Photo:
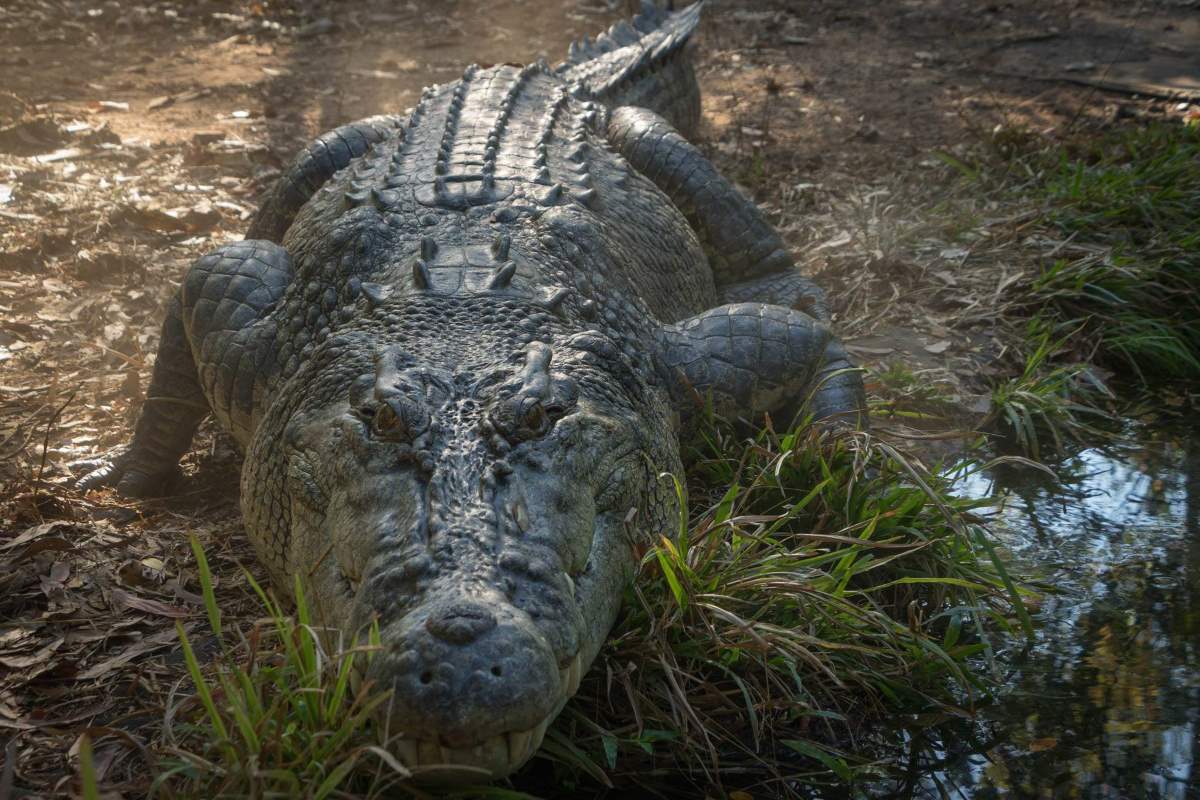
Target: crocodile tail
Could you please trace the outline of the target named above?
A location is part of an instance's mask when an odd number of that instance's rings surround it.
[[[630,21],[620,21],[592,40],[585,38],[570,45],[567,59],[554,70],[583,94],[601,101],[611,108],[626,105],[644,106],[665,118],[686,135],[694,132],[699,119],[699,92],[686,47],[699,22],[703,0],[676,12],[670,12],[651,0],[642,0],[642,11]]]

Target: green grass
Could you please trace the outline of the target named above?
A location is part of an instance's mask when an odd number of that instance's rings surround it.
[[[1032,349],[1026,355],[1021,374],[998,383],[991,391],[991,411],[980,427],[995,429],[1019,450],[1037,459],[1061,454],[1067,441],[1096,441],[1107,437],[1107,432],[1098,425],[1108,414],[1096,405],[1103,399],[1113,397],[1108,388],[1085,362],[1055,363],[1056,354],[1069,350],[1064,340],[1052,340],[1051,334],[1040,320],[1034,319],[1027,334]]]
[[[870,411],[873,417],[901,418],[912,421],[945,419],[957,406],[946,397],[950,389],[933,381],[925,370],[915,372],[902,362],[893,362],[870,369],[864,378],[871,403]]]
[[[1200,381],[1200,158],[1200,126],[1166,122],[1118,128],[1099,134],[1079,134],[1055,142],[1018,130],[997,130],[973,159],[942,158],[959,172],[976,194],[983,193],[994,206],[1040,209],[1033,222],[1020,224],[1019,241],[1040,240],[1059,243],[1046,258],[1018,251],[1011,260],[1025,263],[1025,279],[1014,283],[1008,294],[1008,313],[1027,326],[1024,341],[1011,348],[1014,376],[993,386],[991,423],[1019,447],[1034,457],[1060,448],[1065,440],[1094,437],[1095,404],[1101,396],[1111,406],[1114,396],[1101,386],[1099,376],[1122,397],[1151,396],[1181,382]]]
[[[1168,122],[1120,130],[1097,137],[1074,139],[1054,148],[1012,155],[1022,172],[1033,177],[1015,190],[1045,207],[1044,221],[1054,234],[1085,252],[1043,264],[1026,286],[1024,301],[1029,312],[1061,332],[1072,331],[1076,357],[1108,366],[1122,382],[1141,388],[1152,388],[1164,379],[1200,379],[1200,236],[1200,127]]]
[[[202,664],[188,635],[179,623],[176,628],[195,693],[169,706],[163,730],[163,761],[158,764],[150,795],[161,797],[301,797],[323,800],[349,788],[364,797],[384,796],[409,774],[387,749],[386,733],[371,728],[371,714],[389,698],[356,681],[380,643],[377,626],[366,632],[361,645],[326,652],[326,637],[312,625],[302,586],[296,581],[294,615],[290,615],[247,574],[267,617],[254,623],[247,632],[224,625],[206,557],[193,537],[192,542],[210,629],[217,650],[211,665]]]
[[[857,785],[886,773],[887,764],[863,742],[880,721],[900,714],[963,713],[990,689],[988,632],[1030,625],[1022,601],[970,512],[975,503],[952,497],[946,477],[926,470],[891,446],[862,433],[837,436],[804,426],[789,433],[766,432],[744,446],[711,430],[688,479],[694,512],[647,553],[623,615],[576,700],[555,727],[558,741],[573,743],[571,755],[555,753],[562,766],[560,783],[587,774],[626,791],[672,797],[699,797],[720,778],[726,789],[741,787],[755,796],[788,796],[800,786]]]
[[[975,504],[952,497],[947,477],[927,470],[890,446],[858,431],[836,434],[803,425],[788,433],[764,432],[750,442],[714,425],[700,440],[687,481],[691,507],[647,548],[621,617],[577,696],[554,725],[539,755],[510,785],[461,794],[474,797],[585,796],[610,786],[627,793],[689,798],[721,786],[786,797],[800,784],[854,786],[888,769],[863,738],[883,719],[899,714],[964,713],[990,690],[990,632],[1030,626],[1021,599],[970,512]],[[385,735],[366,724],[372,709],[387,699],[351,679],[378,644],[376,631],[367,632],[363,646],[328,652],[309,618],[300,585],[292,616],[255,584],[266,617],[244,631],[222,618],[204,554],[194,547],[212,636],[206,660],[180,628],[192,686],[169,706],[152,795],[163,797],[423,797],[404,781],[407,773],[387,752]]]

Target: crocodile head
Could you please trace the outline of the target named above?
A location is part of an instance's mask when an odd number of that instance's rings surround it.
[[[637,562],[633,530],[648,530],[672,509],[669,490],[656,477],[656,468],[678,462],[668,418],[649,412],[645,394],[653,395],[612,340],[597,330],[503,337],[464,349],[449,335],[435,343],[406,340],[399,346],[352,347],[358,360],[330,355],[325,372],[311,376],[310,386],[338,385],[326,400],[292,412],[284,429],[285,501],[291,532],[287,573],[300,575],[319,623],[350,635],[376,620],[383,645],[365,670],[365,679],[394,693],[381,719],[403,763],[432,779],[479,780],[507,775],[529,759],[603,643]],[[513,327],[536,311],[513,307]]]

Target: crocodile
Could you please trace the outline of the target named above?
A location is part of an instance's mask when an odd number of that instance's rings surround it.
[[[84,489],[109,486],[126,495],[152,495],[170,484],[200,422],[210,413],[244,452],[240,491],[245,530],[277,590],[287,595],[297,576],[319,624],[352,636],[375,623],[382,644],[359,678],[394,692],[379,717],[399,761],[418,774],[448,780],[506,777],[529,759],[604,643],[647,543],[678,521],[676,490],[662,475],[682,471],[680,438],[710,413],[751,423],[808,415],[836,426],[864,423],[862,380],[829,328],[825,295],[800,272],[778,233],[691,141],[700,120],[699,90],[688,52],[702,4],[671,12],[645,1],[639,14],[571,47],[562,64],[471,66],[459,80],[425,90],[414,109],[348,124],[315,139],[270,188],[243,241],[222,246],[194,262],[167,311],[152,377],[131,441],[80,481]]]

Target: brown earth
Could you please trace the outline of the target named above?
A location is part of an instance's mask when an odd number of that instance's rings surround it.
[[[190,476],[174,498],[132,504],[106,493],[79,494],[69,489],[69,462],[103,452],[125,440],[145,387],[163,306],[191,260],[220,242],[239,239],[257,198],[299,146],[320,132],[352,119],[411,106],[423,85],[455,79],[465,64],[560,58],[570,38],[597,31],[626,12],[623,2],[468,0],[456,2],[163,0],[134,6],[112,0],[8,0],[0,12],[0,474],[0,799],[15,789],[53,797],[72,791],[80,733],[91,731],[104,784],[133,796],[144,790],[145,763],[138,751],[158,740],[167,691],[183,677],[173,622],[199,634],[205,626],[186,534],[197,534],[216,566],[226,613],[240,619],[257,613],[237,564],[254,564],[240,531],[236,500],[238,455],[207,428],[184,464]],[[994,333],[1008,275],[998,249],[988,244],[986,207],[968,227],[983,233],[959,236],[937,200],[954,194],[950,172],[934,152],[960,152],[1000,128],[1049,137],[1130,117],[1178,117],[1199,94],[1200,22],[1195,2],[1091,0],[916,0],[852,2],[711,2],[696,54],[704,101],[703,141],[720,165],[768,209],[803,262],[836,297],[839,323],[854,352],[871,364],[901,363],[946,386],[962,420],[978,419],[989,370],[1004,346]]]

